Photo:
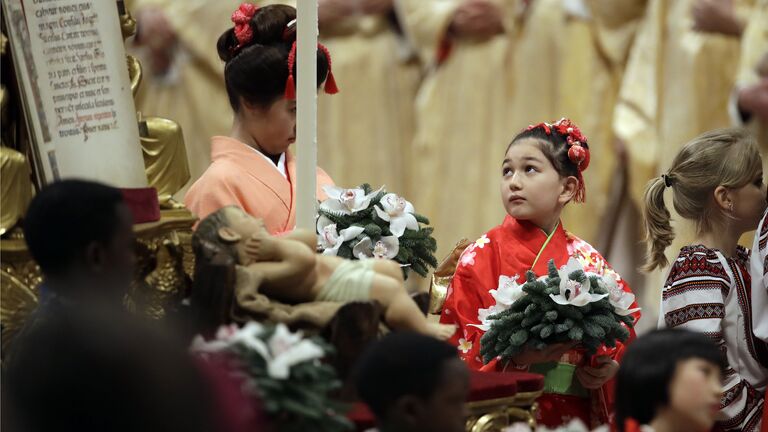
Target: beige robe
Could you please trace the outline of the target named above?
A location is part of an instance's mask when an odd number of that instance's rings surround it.
[[[163,11],[176,33],[178,40],[173,63],[168,74],[164,76],[153,76],[150,71],[146,53],[140,48],[127,44],[130,53],[136,55],[144,65],[144,77],[136,98],[136,107],[143,115],[168,118],[180,124],[183,132],[191,178],[190,185],[205,171],[210,163],[210,137],[227,133],[231,130],[233,115],[224,84],[223,68],[224,64],[218,57],[216,43],[220,35],[233,25],[230,19],[232,12],[238,8],[241,0],[131,0],[127,6],[134,15],[144,8],[156,7]],[[258,1],[254,2],[260,6],[270,2]]]
[[[350,188],[366,182],[375,188],[386,184],[386,190],[411,198],[412,170],[419,168],[419,161],[412,161],[409,153],[414,131],[414,101],[421,74],[417,60],[409,51],[402,35],[398,34],[384,16],[351,17],[320,30],[320,42],[328,48],[332,57],[332,69],[341,92],[332,96],[319,91],[318,102],[318,163],[332,173],[339,185]]]
[[[740,43],[739,38],[694,32],[691,10],[694,0],[650,0],[629,59],[613,121],[615,133],[627,144],[630,164],[631,195],[637,206],[641,206],[645,185],[650,179],[659,175],[667,168],[678,151],[687,141],[706,131],[729,125],[728,100],[736,77]],[[748,14],[752,0],[735,0],[739,13]]]
[[[584,172],[587,191],[586,204],[567,205],[562,218],[564,225],[572,232],[601,249],[609,239],[608,225],[613,224],[618,215],[605,213],[614,209],[616,203],[611,202],[619,180],[615,143],[611,120],[631,44],[644,11],[646,0],[584,0],[580,2],[568,2],[584,8],[564,8],[562,29],[557,33],[562,37],[559,51],[557,116],[569,117],[579,126],[589,141],[591,159],[589,168]]]
[[[407,34],[428,71],[417,96],[415,110],[417,130],[409,156],[418,167],[413,171],[411,200],[418,212],[428,217],[435,229],[439,257],[452,250],[453,244],[463,237],[475,238],[503,219],[504,211],[500,197],[500,168],[506,144],[513,134],[507,121],[508,83],[505,77],[506,63],[514,42],[515,0],[498,0],[504,6],[506,33],[483,41],[453,38],[450,54],[440,65],[436,62],[439,49],[460,0],[401,0],[397,7]]]
[[[737,75],[736,89],[755,84],[761,79],[768,79],[768,76],[759,77],[757,70],[760,62],[768,56],[768,0],[758,0],[742,37],[742,46],[740,62]],[[757,138],[763,157],[764,172],[768,172],[768,125],[753,118],[747,125]],[[735,124],[740,125],[742,124],[735,106],[735,92],[731,107]]]
[[[738,38],[697,32],[693,30],[692,6],[695,0],[650,0],[630,53],[613,118],[613,126],[616,136],[625,143],[628,155],[629,198],[625,204],[639,210],[644,208],[643,196],[647,182],[666,171],[677,153],[686,142],[708,130],[729,126],[728,101],[734,84],[739,58],[740,42]],[[646,276],[645,288],[638,287],[638,300],[644,309],[645,322],[653,321],[658,312],[660,294],[668,269],[659,269]],[[674,243],[665,251],[669,260],[674,259],[682,246],[691,242],[695,235],[693,224],[674,214],[672,196],[668,193],[665,200],[667,208],[673,213],[672,220],[676,235]],[[734,0],[740,14],[748,14],[752,0]],[[643,263],[637,262],[634,267],[639,268]],[[633,214],[631,210],[626,209],[625,214]],[[641,218],[633,225],[640,226]]]

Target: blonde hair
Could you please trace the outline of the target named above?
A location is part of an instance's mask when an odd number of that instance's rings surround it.
[[[698,232],[713,230],[716,221],[721,220],[721,215],[713,211],[714,190],[719,186],[730,188],[740,188],[753,181],[762,168],[762,161],[754,139],[746,130],[739,128],[725,128],[711,131],[703,134],[689,142],[680,150],[667,173],[648,182],[644,197],[645,207],[643,211],[647,250],[646,263],[642,269],[647,272],[669,264],[664,251],[673,241],[675,234],[670,223],[671,216],[664,202],[664,194],[666,187],[671,187],[673,194],[673,207],[681,217],[695,222]]]

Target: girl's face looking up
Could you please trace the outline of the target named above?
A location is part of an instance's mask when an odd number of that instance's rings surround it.
[[[512,144],[507,151],[501,169],[501,196],[506,212],[517,220],[527,220],[535,224],[549,233],[553,230],[559,220],[562,209],[574,196],[578,185],[578,180],[574,177],[561,177],[553,165],[541,150],[540,144],[535,138],[524,138]]]

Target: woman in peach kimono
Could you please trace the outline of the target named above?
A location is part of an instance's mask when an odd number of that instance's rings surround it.
[[[229,136],[212,137],[211,148],[212,163],[190,189],[185,198],[185,205],[201,219],[224,206],[237,205],[255,217],[262,218],[271,234],[294,229],[295,221],[295,162],[288,148],[295,140],[296,118],[295,83],[295,8],[282,5],[273,5],[260,8],[245,2],[231,17],[235,25],[220,37],[217,46],[220,58],[225,62],[225,81],[230,103],[235,113],[233,126]],[[325,91],[332,94],[337,91],[330,67],[331,61],[327,50],[319,46],[317,58],[317,83],[325,82]],[[334,184],[326,172],[317,168],[318,199],[326,198],[321,187]]]

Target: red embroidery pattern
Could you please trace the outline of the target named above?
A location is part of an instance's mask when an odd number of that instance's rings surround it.
[[[725,307],[721,304],[691,304],[679,309],[669,312],[665,314],[665,321],[668,328],[679,326],[691,320],[719,318],[721,319],[724,317]]]

